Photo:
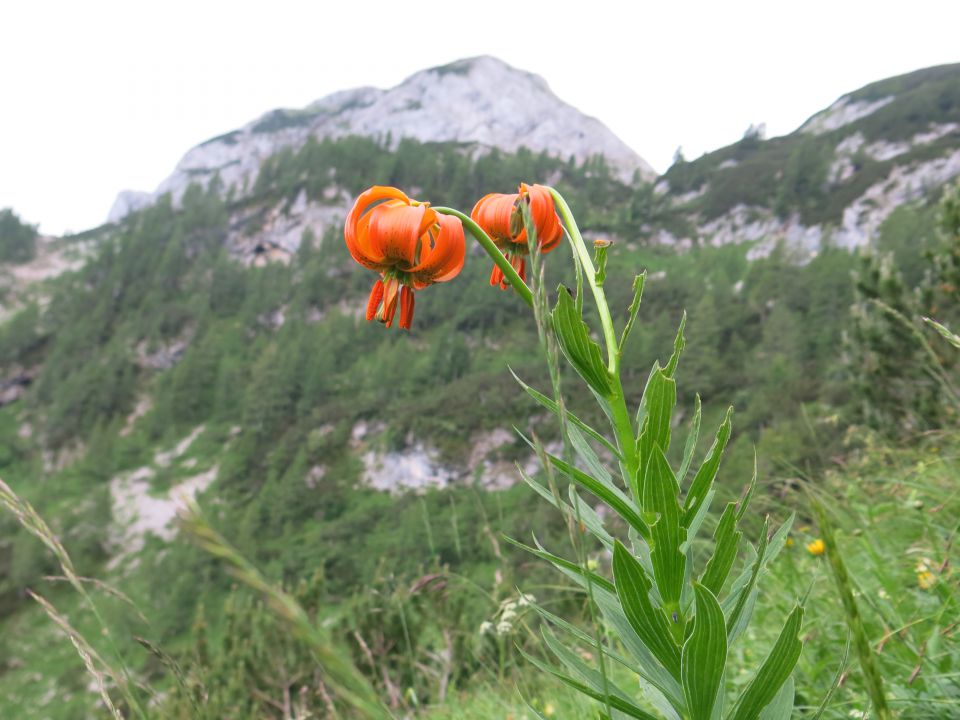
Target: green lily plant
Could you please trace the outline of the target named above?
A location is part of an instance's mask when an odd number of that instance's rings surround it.
[[[552,665],[527,654],[529,661],[600,704],[603,717],[681,720],[786,720],[795,708],[792,673],[800,655],[803,608],[799,605],[786,617],[777,641],[737,697],[728,692],[725,681],[744,669],[732,666],[734,644],[741,640],[759,598],[759,579],[786,543],[793,516],[773,531],[765,519],[756,545],[746,540],[741,529],[756,483],[756,471],[740,501],[714,508],[715,484],[724,449],[730,437],[732,409],[728,411],[698,469],[692,470],[702,421],[699,397],[678,467],[667,459],[673,439],[677,395],[675,374],[685,345],[683,320],[668,361],[652,366],[638,408],[629,408],[621,377],[624,346],[637,323],[646,274],[635,276],[633,299],[619,335],[604,292],[608,243],[597,242],[593,259],[564,198],[555,190],[547,188],[571,247],[577,280],[576,290],[559,287],[552,309],[548,303],[537,239],[539,219],[532,211],[529,199],[520,194],[514,209],[523,222],[532,272],[532,290],[518,277],[504,276],[534,311],[553,380],[552,397],[517,380],[530,397],[558,418],[564,443],[563,457],[549,452],[535,439],[528,441],[542,461],[545,482],[523,475],[526,483],[568,518],[576,557],[567,558],[539,544],[514,543],[550,563],[588,595],[596,623],[590,633],[536,605],[545,644],[558,663]],[[560,386],[560,355],[588,387],[610,427],[596,430],[567,409]],[[458,216],[500,267],[505,267],[497,242],[465,215],[445,207],[436,211]],[[577,533],[592,536],[611,558],[609,575],[585,559],[585,542]],[[585,295],[589,291],[598,318],[600,342],[595,341],[584,317]],[[584,492],[607,507],[603,514],[579,495]],[[699,537],[708,517],[712,517],[713,538]],[[589,662],[574,647],[589,648]],[[558,478],[568,482],[565,494],[558,489]],[[633,675],[635,685],[623,684]]]

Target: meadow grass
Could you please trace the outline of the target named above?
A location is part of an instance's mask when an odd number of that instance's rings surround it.
[[[852,449],[844,465],[815,480],[819,496],[823,498],[878,667],[892,716],[905,718],[951,718],[960,714],[960,646],[957,642],[958,593],[956,536],[960,513],[960,493],[956,481],[960,457],[960,437],[954,432],[923,435],[912,447],[893,449],[867,433],[851,434]],[[806,598],[807,620],[803,635],[805,646],[795,673],[799,717],[812,717],[835,676],[849,632],[846,617],[824,557],[811,555],[805,546],[821,535],[799,486],[771,478],[758,489],[758,507],[781,515],[792,509],[801,511],[790,542],[763,580],[764,600],[742,642],[735,646],[745,664],[761,660],[775,637],[784,612],[798,598]],[[68,637],[51,624],[40,606],[6,620],[1,629],[8,656],[16,661],[0,674],[0,695],[56,720],[75,717],[96,702],[97,689]],[[481,671],[471,684],[453,690],[442,704],[421,708],[417,714],[430,719],[461,718],[536,718],[524,699],[548,717],[584,717],[593,704],[523,664],[511,666],[506,682],[498,684],[496,667]],[[106,655],[100,628],[80,597],[60,581],[40,590],[100,656]],[[835,720],[873,713],[857,658],[851,653],[841,685],[822,717]],[[121,614],[126,603],[92,588],[110,625]],[[746,678],[732,678],[734,688]],[[141,608],[149,618],[151,608]]]

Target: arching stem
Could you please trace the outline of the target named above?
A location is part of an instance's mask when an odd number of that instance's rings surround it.
[[[576,260],[583,269],[583,274],[592,292],[600,319],[607,352],[607,367],[613,386],[613,395],[608,398],[611,414],[611,424],[616,435],[623,460],[622,467],[626,486],[632,488],[638,480],[640,462],[634,430],[626,403],[620,375],[620,350],[608,304],[603,290],[596,280],[596,271],[589,252],[570,209],[564,198],[554,188],[548,188],[553,198],[555,206],[570,239]]]
[[[500,250],[483,229],[468,216],[461,212],[451,208],[433,206],[432,209],[439,213],[457,217],[470,232],[502,272],[505,278],[521,298],[525,301],[528,306],[533,307],[533,299],[532,292]]]

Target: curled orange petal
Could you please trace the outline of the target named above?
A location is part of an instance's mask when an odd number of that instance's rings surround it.
[[[425,282],[427,284],[451,280],[459,274],[464,264],[466,248],[463,226],[458,218],[446,215],[436,214],[437,223],[422,239],[419,264],[410,268],[408,272],[414,276],[415,283]]]
[[[408,196],[397,188],[382,186],[373,186],[362,193],[355,202],[345,222],[344,231],[345,241],[349,252],[356,262],[372,269],[378,269],[382,259],[370,246],[368,240],[369,215],[368,210],[371,206],[384,201],[391,205],[408,206],[412,204]]]
[[[519,189],[521,196],[527,198],[529,202],[531,220],[537,231],[537,246],[543,254],[549,252],[557,246],[562,238],[563,230],[560,220],[556,212],[553,198],[548,189],[541,185],[528,186],[522,182]],[[526,231],[524,230],[518,235],[518,240],[526,241]]]
[[[413,206],[393,205],[385,202],[371,210],[369,223],[366,229],[370,247],[384,264],[397,266],[406,271],[415,265],[421,238],[427,230],[435,221],[436,212],[423,205]]]
[[[515,194],[507,194],[491,193],[480,199],[475,205],[471,213],[471,218],[496,242],[514,241],[514,235],[511,231],[511,217],[514,211],[515,204],[519,196]]]

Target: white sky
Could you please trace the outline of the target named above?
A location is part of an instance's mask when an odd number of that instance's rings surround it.
[[[9,206],[46,232],[79,231],[101,223],[120,189],[153,190],[190,147],[278,107],[301,107],[331,92],[360,85],[391,87],[420,69],[479,54],[493,54],[515,66],[542,75],[561,98],[603,121],[659,171],[666,170],[678,145],[688,159],[738,140],[750,123],[766,122],[769,136],[787,133],[844,93],[875,80],[932,65],[960,61],[960,3],[955,0],[843,0],[694,2],[633,0],[437,2],[341,2],[157,0],[5,0],[0,7],[0,208]]]

